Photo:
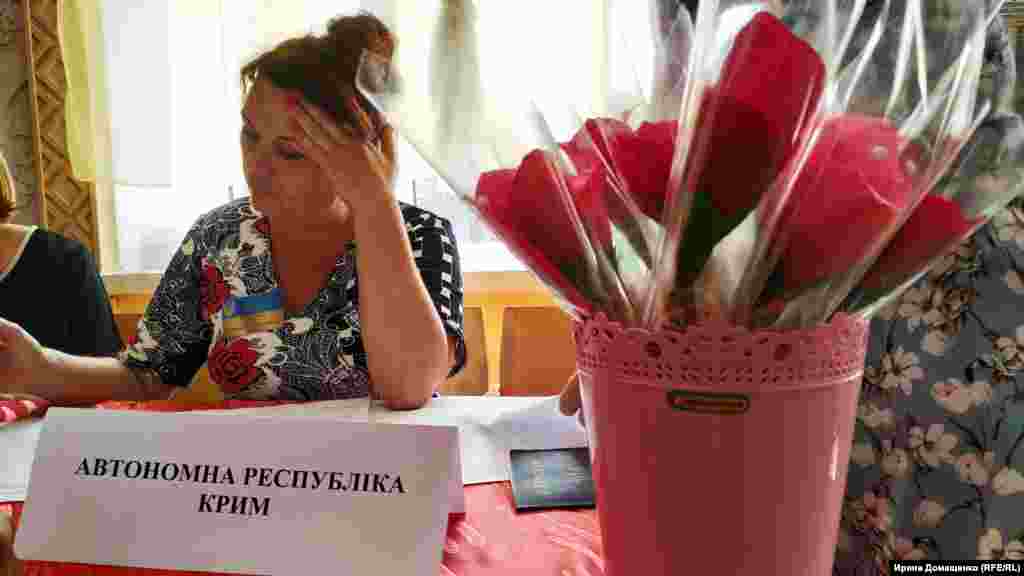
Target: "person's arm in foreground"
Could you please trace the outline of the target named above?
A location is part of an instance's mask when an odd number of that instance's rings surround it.
[[[14,557],[13,544],[14,538],[13,519],[7,511],[0,507],[0,576],[19,576],[22,574],[21,563]]]
[[[74,356],[43,347],[21,327],[4,319],[0,319],[0,392],[33,394],[60,405],[92,404],[112,399],[137,400],[167,397],[172,387],[165,386],[157,379],[139,375],[125,367],[117,358],[98,358]]]
[[[205,360],[211,331],[209,318],[203,314],[200,271],[203,248],[198,222],[174,255],[152,297],[133,341],[115,358],[95,358],[64,353],[43,347],[20,326],[0,318],[0,392],[25,393],[41,397],[59,405],[93,404],[110,400],[142,400],[167,399],[176,386],[186,386]]]

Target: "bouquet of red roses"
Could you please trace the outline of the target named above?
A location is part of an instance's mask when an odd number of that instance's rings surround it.
[[[908,285],[942,255],[932,251],[951,246],[952,237],[962,239],[962,227],[949,228],[949,211],[936,211],[932,189],[952,168],[962,148],[987,114],[987,104],[978,106],[976,100],[984,47],[984,32],[994,12],[986,12],[984,3],[962,3],[962,27],[931,31],[925,27],[931,4],[908,1],[903,12],[888,14],[883,10],[865,47],[844,70],[837,98],[828,103],[805,163],[793,175],[786,186],[769,194],[782,197],[771,210],[763,205],[762,219],[774,220],[773,226],[763,228],[731,309],[749,324],[804,328],[825,321],[836,311],[869,313]],[[991,186],[974,205],[984,205],[989,217],[1019,192],[1019,179],[1008,174],[1020,170],[1018,160],[1005,156],[1000,191]],[[943,241],[919,242],[923,224],[933,237],[941,236]],[[890,245],[909,242],[919,248],[918,252]],[[964,177],[958,185],[968,187],[978,174]]]
[[[1003,112],[991,115],[983,121],[952,167],[921,201],[869,269],[857,288],[849,294],[840,310],[868,318],[886,305],[926,274],[960,244],[998,213],[1024,190],[1024,172],[1021,167],[1024,142],[1013,139],[1024,129],[1020,116]]]
[[[837,311],[869,316],[923,274],[953,246],[972,233],[1021,191],[1021,160],[990,145],[964,148],[987,115],[987,105],[977,103],[986,27],[996,13],[981,2],[963,2],[960,28],[928,29],[928,2],[907,0],[901,9],[865,13],[865,0],[793,0],[778,14],[765,3],[748,0],[705,0],[693,20],[685,9],[658,27],[648,40],[656,54],[653,86],[618,99],[628,105],[562,115],[530,98],[494,98],[481,84],[475,42],[473,3],[458,3],[460,32],[448,28],[432,55],[400,53],[389,63],[365,55],[359,79],[362,90],[458,193],[576,317],[602,312],[629,325],[684,325],[700,319],[719,318],[747,326],[804,327],[826,321]],[[429,83],[404,84],[402,71],[424,65],[435,71]],[[544,62],[532,62],[517,72],[526,86]]]

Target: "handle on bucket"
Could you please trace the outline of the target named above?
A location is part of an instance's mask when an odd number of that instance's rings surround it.
[[[745,395],[730,393],[718,393],[675,389],[667,392],[666,397],[669,406],[676,410],[708,414],[729,415],[739,415],[748,411],[750,407],[750,397]]]

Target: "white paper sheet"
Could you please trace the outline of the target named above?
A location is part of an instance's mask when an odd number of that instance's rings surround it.
[[[460,431],[460,444],[464,483],[468,485],[510,480],[508,451],[512,449],[548,449],[587,446],[586,432],[575,418],[562,415],[558,408],[558,397],[447,396],[433,399],[424,409],[410,412],[395,412],[376,406],[370,412],[371,421],[401,423],[457,425]]]
[[[499,440],[505,449],[533,450],[583,447],[587,446],[586,432],[575,416],[569,417],[562,415],[558,407],[560,398],[556,397],[530,398],[520,402],[510,402],[500,409],[492,419],[482,423],[491,435]]]
[[[0,502],[11,501],[24,501],[30,476],[30,472],[42,424],[42,419],[31,419],[13,422],[0,427],[0,486]]]

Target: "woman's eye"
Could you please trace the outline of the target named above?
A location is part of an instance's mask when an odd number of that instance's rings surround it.
[[[244,127],[241,131],[242,139],[245,141],[254,141],[258,140],[258,136],[255,131]]]

